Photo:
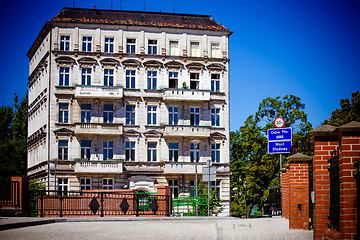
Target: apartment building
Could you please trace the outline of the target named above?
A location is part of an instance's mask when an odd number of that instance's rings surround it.
[[[232,32],[206,15],[64,8],[59,14],[45,24],[27,54],[29,61],[28,164],[28,176],[45,181],[48,190],[121,189],[136,189],[147,192],[156,192],[157,186],[162,185],[170,186],[174,197],[192,195],[195,184],[195,167],[201,179],[202,169],[209,159],[216,168],[216,179],[211,185],[221,199],[224,209],[221,215],[228,216],[230,211],[229,108],[229,37]]]

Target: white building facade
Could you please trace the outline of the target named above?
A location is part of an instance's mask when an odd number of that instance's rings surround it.
[[[195,184],[195,165],[200,179],[203,167],[209,159],[216,168],[217,179],[210,185],[216,190],[224,209],[220,215],[226,216],[230,215],[229,101],[229,36],[233,33],[206,15],[177,14],[65,8],[58,15],[46,23],[27,54],[30,60],[29,68],[28,155],[28,176],[44,181],[49,190],[115,189],[129,188],[147,192],[156,192],[157,185],[170,185],[174,197],[192,195]]]

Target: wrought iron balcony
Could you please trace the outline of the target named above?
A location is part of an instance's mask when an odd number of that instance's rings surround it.
[[[102,98],[119,99],[123,97],[123,88],[118,86],[92,86],[79,85],[75,86],[75,97],[78,98]]]
[[[86,135],[90,134],[103,135],[119,135],[123,134],[123,129],[122,124],[118,123],[75,123],[75,134],[77,135],[82,134],[86,134]]]
[[[109,160],[101,161],[81,160],[77,160],[75,164],[75,172],[78,173],[122,173],[123,171],[123,165],[122,161],[117,161]]]
[[[192,137],[210,137],[211,129],[210,131],[210,126],[201,126],[183,125],[165,125],[163,126],[164,130],[164,136],[167,137],[173,136]]]
[[[163,100],[169,100],[176,101],[174,100],[189,101],[209,101],[210,99],[210,90],[187,89],[186,89],[164,89],[163,92]]]

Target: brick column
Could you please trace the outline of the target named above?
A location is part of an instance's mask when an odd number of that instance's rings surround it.
[[[290,167],[289,184],[290,182],[289,195],[289,229],[300,229],[309,230],[309,163],[312,158],[306,155],[299,153],[297,153],[287,158]]]
[[[330,203],[330,184],[328,168],[329,166],[328,160],[331,156],[331,152],[338,146],[338,138],[335,133],[336,127],[329,125],[325,125],[310,131],[310,134],[313,138],[314,143],[313,170],[313,187],[315,199],[314,207],[313,236],[313,240],[321,239],[324,232],[328,227],[329,220],[328,219]]]
[[[170,216],[172,213],[172,197],[171,190],[170,186],[157,186],[157,191],[158,199],[162,199],[163,200],[158,202],[159,206],[159,211],[163,211],[166,212],[166,216]]]
[[[289,196],[290,186],[290,182],[289,178],[290,174],[290,165],[288,164],[285,165],[286,173],[286,182],[287,180],[286,189],[287,194],[286,197],[287,197],[286,200],[285,205],[286,203],[286,218],[289,219],[289,207],[290,201]]]
[[[356,232],[357,218],[357,212],[356,197],[357,191],[356,184],[356,180],[354,176],[355,169],[354,164],[355,161],[359,161],[360,145],[360,122],[351,122],[339,127],[338,129],[341,141],[339,157],[339,167],[340,197],[340,231],[342,235],[342,239],[355,239]]]

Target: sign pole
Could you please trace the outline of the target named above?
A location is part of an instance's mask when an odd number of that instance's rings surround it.
[[[282,171],[281,173],[282,165],[282,154],[280,154],[280,187],[282,187]]]
[[[198,181],[197,176],[198,178],[197,173],[197,160],[195,156],[195,190],[196,206],[196,216],[198,216],[198,198],[197,200],[198,194]]]
[[[211,175],[210,168],[210,160],[207,161],[208,169],[209,178],[208,181],[208,215],[209,217],[210,207],[210,185],[211,181],[210,180],[210,173]]]

